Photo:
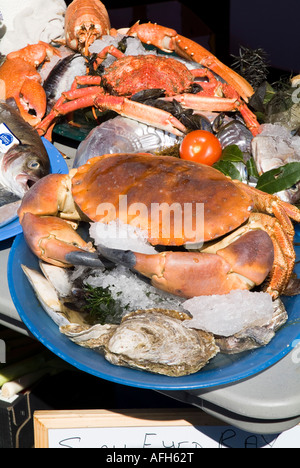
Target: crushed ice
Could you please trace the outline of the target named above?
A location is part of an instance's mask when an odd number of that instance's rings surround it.
[[[92,275],[86,278],[85,283],[95,287],[109,288],[113,298],[121,303],[125,313],[139,309],[163,308],[182,311],[181,303],[185,301],[183,299],[156,289],[146,280],[141,278],[127,268],[122,266],[118,266],[111,270],[99,269],[94,271]],[[90,235],[94,240],[96,245],[100,244],[112,248],[116,248],[124,250],[132,250],[136,252],[151,254],[157,253],[154,247],[147,242],[146,233],[138,228],[124,223],[117,219],[107,224],[103,223],[92,223],[90,227]]]
[[[283,159],[284,155],[289,155],[294,157],[294,160],[300,159],[300,136],[293,136],[289,129],[286,128],[279,124],[262,124],[262,130],[258,137],[269,137],[273,139],[276,143],[277,148],[277,152]]]
[[[149,254],[154,254],[158,252],[155,249],[147,240],[147,232],[143,231],[136,226],[126,224],[117,218],[107,224],[101,222],[91,223],[90,230],[90,235],[94,240],[96,245],[100,245],[111,248],[126,250],[131,250],[135,252]]]
[[[262,326],[272,318],[274,312],[272,298],[268,293],[243,290],[235,290],[226,295],[203,296],[190,299],[183,303],[183,308],[190,312],[194,319],[184,322],[185,326],[204,330],[220,336],[230,336],[235,334],[246,328],[258,326]]]

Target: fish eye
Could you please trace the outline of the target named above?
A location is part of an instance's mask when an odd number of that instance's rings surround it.
[[[40,165],[40,163],[36,160],[32,160],[27,163],[29,164],[27,164],[29,169],[39,169]]]

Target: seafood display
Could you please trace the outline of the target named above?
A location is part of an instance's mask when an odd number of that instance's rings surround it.
[[[36,131],[27,123],[23,119],[17,111],[4,102],[0,102],[0,119],[2,124],[0,130],[1,149],[0,150],[0,226],[5,225],[17,216],[17,211],[20,205],[20,201],[32,185],[50,172],[50,164],[48,155],[44,146]]]
[[[209,68],[214,72],[221,76],[227,83],[235,88],[240,96],[246,101],[253,93],[253,88],[245,79],[217,59],[213,54],[197,43],[185,37],[180,35],[173,29],[151,23],[141,24],[138,22],[130,28],[123,27],[127,36],[137,37],[145,44],[151,44],[167,53],[174,52],[180,56],[189,60],[193,60],[204,67]],[[105,5],[96,0],[74,0],[69,6],[66,13],[65,28],[65,38],[69,47],[79,50],[84,50],[87,52],[90,45],[98,38],[108,33],[114,36],[116,33],[116,29],[110,29],[110,23]]]
[[[296,207],[237,181],[232,181],[214,168],[168,156],[154,156],[150,154],[129,154],[106,155],[90,159],[87,164],[72,171],[72,175],[51,175],[34,185],[31,190],[23,199],[19,212],[19,217],[27,243],[37,256],[55,265],[67,266],[79,261],[81,256],[87,261],[99,262],[93,248],[82,239],[65,220],[75,220],[85,219],[95,222],[103,220],[107,223],[118,218],[126,224],[136,221],[137,213],[129,209],[132,204],[137,209],[137,203],[142,200],[146,210],[140,209],[138,220],[139,228],[147,232],[149,242],[153,245],[177,246],[187,244],[209,242],[230,233],[227,238],[201,249],[201,252],[162,252],[155,255],[146,255],[129,251],[125,252],[101,247],[101,254],[116,263],[123,264],[151,278],[152,283],[159,288],[180,296],[188,297],[218,293],[225,294],[234,289],[250,289],[260,284],[269,276],[267,290],[275,299],[283,292],[292,274],[296,255],[293,246],[294,230],[291,219],[300,222],[300,211]],[[178,203],[179,207],[189,204],[195,208],[189,214],[192,222],[181,231],[175,229],[175,217],[170,220],[171,231],[164,230],[164,217],[153,229],[151,208],[165,202],[169,204]],[[196,217],[196,202],[203,204],[205,221],[199,230],[195,229]],[[125,193],[128,201],[125,205],[119,202]],[[184,210],[179,213],[182,219]],[[250,247],[255,244],[255,251]]]
[[[276,330],[286,322],[287,314],[283,305],[279,299],[272,301],[268,293],[253,293],[246,291],[236,291],[238,297],[216,296],[197,298],[186,301],[158,291],[133,273],[124,274],[124,268],[118,266],[109,270],[77,267],[72,271],[40,262],[40,271],[23,266],[23,270],[43,308],[59,328],[60,332],[76,344],[102,354],[112,364],[119,365],[175,377],[197,372],[219,353],[234,354],[267,345],[274,336]],[[95,291],[95,299],[100,297],[98,289],[110,296],[109,313],[104,320],[100,320],[99,305],[97,307],[97,317],[90,313],[92,304],[86,307],[88,295]],[[205,305],[209,301],[214,309],[208,322],[204,325],[198,309],[199,300]],[[226,314],[235,316],[222,327],[220,316]],[[84,299],[84,289],[88,284],[88,294]],[[105,301],[100,304],[105,308]],[[224,301],[229,303],[224,308]],[[167,338],[172,334],[172,340]],[[240,304],[247,304],[246,308]],[[223,337],[220,332],[226,333]],[[195,302],[193,306],[188,303]]]
[[[124,273],[124,268],[117,266],[109,270],[77,267],[72,272],[40,261],[40,271],[24,266],[22,268],[43,308],[59,328],[60,332],[76,344],[102,354],[107,360],[113,364],[175,377],[186,375],[197,372],[210,362],[218,353],[235,354],[267,345],[272,339],[279,328],[284,325],[287,319],[287,313],[281,300],[272,301],[269,294],[261,292],[236,291],[227,296],[212,296],[187,300],[174,298],[166,293],[156,291],[154,287],[146,283],[133,273]],[[111,297],[107,305],[109,311],[104,320],[100,319],[99,298]],[[95,317],[91,310],[91,304],[87,302],[90,294],[95,294],[98,304]],[[211,309],[204,324],[201,312],[208,305]],[[229,319],[224,322],[219,318],[225,314]],[[98,289],[105,292],[105,296],[98,293]],[[105,302],[101,301],[102,310],[105,306]],[[84,291],[89,292],[84,299]]]
[[[169,28],[151,23],[135,25],[116,31],[110,21],[105,5],[100,0],[73,0],[66,10],[64,41],[52,45],[41,42],[8,54],[0,65],[0,84],[7,102],[0,102],[0,115],[5,131],[0,134],[0,228],[18,214],[26,243],[39,260],[40,272],[22,265],[22,269],[42,306],[63,335],[81,347],[93,349],[112,364],[173,377],[197,373],[220,353],[235,354],[267,345],[289,318],[281,298],[295,279],[294,223],[300,223],[300,182],[299,167],[274,177],[267,190],[260,189],[261,177],[276,169],[299,163],[300,137],[279,125],[263,125],[254,106],[257,90],[265,74],[250,73],[251,83],[200,45]],[[65,121],[76,129],[76,112],[84,119],[93,118],[94,128],[79,145],[70,174],[50,174],[49,160],[41,136],[51,141],[55,124]],[[188,132],[206,129],[218,137],[224,152],[215,167],[181,159],[178,147]],[[127,237],[120,236],[120,227],[125,228]],[[10,108],[14,101],[18,110]]]

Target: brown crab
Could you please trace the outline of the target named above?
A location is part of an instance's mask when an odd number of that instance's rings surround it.
[[[35,254],[45,261],[61,266],[70,266],[78,261],[77,256],[99,258],[93,247],[82,240],[70,225],[69,220],[108,221],[116,219],[126,220],[128,224],[136,222],[138,213],[130,211],[130,207],[142,208],[134,204],[142,202],[147,209],[139,211],[138,226],[148,232],[148,241],[154,245],[168,245],[167,250],[153,255],[99,248],[103,256],[124,264],[151,278],[153,285],[174,294],[186,297],[215,294],[225,294],[234,289],[250,289],[263,283],[269,275],[266,290],[275,298],[284,291],[293,271],[295,256],[293,244],[294,230],[291,220],[300,221],[300,210],[275,197],[228,178],[214,168],[168,156],[156,156],[149,154],[114,154],[95,157],[68,175],[56,174],[49,175],[33,186],[23,199],[19,215],[26,241]],[[200,240],[195,228],[195,210],[191,215],[191,222],[182,234],[174,236],[175,218],[171,222],[171,229],[168,236],[163,235],[162,229],[152,234],[151,206],[157,203],[160,207],[173,206],[174,202],[183,208],[189,204],[194,207],[199,203],[204,207],[203,235]],[[178,246],[195,241],[205,242],[201,251],[169,251],[170,246]],[[118,203],[123,195],[127,197],[126,205]],[[160,228],[163,224],[164,215],[162,215]]]

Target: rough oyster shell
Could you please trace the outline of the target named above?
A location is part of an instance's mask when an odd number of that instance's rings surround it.
[[[138,311],[125,317],[120,325],[112,335],[105,349],[105,358],[113,364],[149,371],[174,377],[187,375],[198,371],[208,363],[219,351],[212,334],[206,332],[187,329],[178,318],[168,311],[154,310],[152,311]]]
[[[182,320],[186,320],[188,316],[182,312],[158,309],[151,310],[140,310],[127,315],[119,326],[115,325],[96,325],[92,327],[72,325],[61,326],[60,331],[77,344],[83,347],[103,350],[105,359],[115,365],[128,367],[152,372],[174,377],[187,375],[198,371],[208,363],[219,351],[212,334],[197,330],[188,329],[182,325]]]
[[[68,337],[72,341],[78,345],[86,348],[97,349],[97,348],[102,349],[107,343],[117,327],[117,325],[113,325],[109,324],[102,325],[98,324],[93,326],[74,324],[68,324],[60,327],[60,332]]]
[[[235,354],[254,349],[267,345],[274,337],[277,331],[284,325],[288,318],[288,315],[284,306],[281,300],[279,299],[273,302],[274,313],[270,321],[263,326],[259,326],[247,328],[236,334],[229,337],[216,337],[216,344],[220,347],[220,352],[228,354]]]

